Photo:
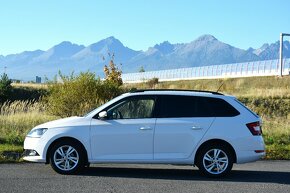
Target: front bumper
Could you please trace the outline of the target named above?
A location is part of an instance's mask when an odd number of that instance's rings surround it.
[[[45,159],[40,156],[25,156],[24,155],[23,160],[31,162],[45,163],[47,161]]]
[[[30,152],[34,151],[37,153],[35,154],[29,155],[29,153],[25,153],[23,159],[27,161],[34,162],[39,162],[44,163],[46,162],[46,158],[44,154],[44,150],[43,147],[40,142],[41,141],[40,139],[42,138],[38,138],[26,137],[24,143],[24,148],[25,152]]]

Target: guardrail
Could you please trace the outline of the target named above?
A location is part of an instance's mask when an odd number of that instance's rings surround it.
[[[205,79],[228,78],[241,77],[264,76],[270,76],[279,75],[279,59],[275,60],[270,60],[249,62],[228,64],[218,65],[214,65],[198,67],[184,68],[164,70],[133,73],[122,74],[123,82],[128,83],[132,83],[143,82],[153,78],[157,78],[161,81],[189,80],[194,79]],[[283,62],[283,66],[282,75],[289,75],[290,71],[290,58],[286,58]]]

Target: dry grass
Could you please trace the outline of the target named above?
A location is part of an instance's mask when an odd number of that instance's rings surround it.
[[[45,111],[46,105],[43,104],[45,103],[36,102],[32,100],[33,101],[16,101],[12,102],[8,101],[3,104],[0,109],[0,114],[1,116],[6,115],[6,116],[11,115],[13,115],[21,113],[41,113]]]
[[[49,86],[47,84],[31,83],[12,83],[12,86],[17,88],[18,86],[18,88],[21,87],[19,88],[23,87],[30,88],[41,89],[45,89]]]
[[[4,103],[0,109],[0,139],[3,143],[16,144],[22,144],[25,136],[27,132],[37,125],[52,120],[56,119],[57,117],[45,114],[45,110],[46,108],[44,104],[38,102],[32,101],[16,101],[11,103],[9,102]]]
[[[264,118],[263,121],[263,127],[262,125],[264,136],[266,137],[266,141],[269,145],[273,143],[277,143],[279,141],[285,144],[290,145],[290,119],[288,118],[280,119],[282,118]]]

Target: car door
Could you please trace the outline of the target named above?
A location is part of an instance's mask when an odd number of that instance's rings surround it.
[[[91,138],[92,158],[95,160],[103,160],[120,161],[124,160],[128,161],[130,160],[134,161],[143,160],[153,160],[153,137],[156,120],[153,115],[155,104],[155,98],[148,96],[134,96],[132,97],[128,97],[117,102],[105,109],[107,116],[105,119],[92,119],[91,124]]]
[[[207,107],[202,105],[198,97],[189,96],[166,95],[158,97],[158,103],[157,107],[159,111],[157,116],[158,116],[156,123],[154,141],[154,160],[183,159],[189,158],[197,144],[201,140],[205,133],[209,128],[215,118],[205,115],[207,111]]]

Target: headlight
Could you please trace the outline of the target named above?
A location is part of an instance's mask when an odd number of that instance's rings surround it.
[[[39,129],[34,129],[30,131],[27,135],[27,137],[31,137],[40,138],[47,130],[47,128],[37,128]]]

